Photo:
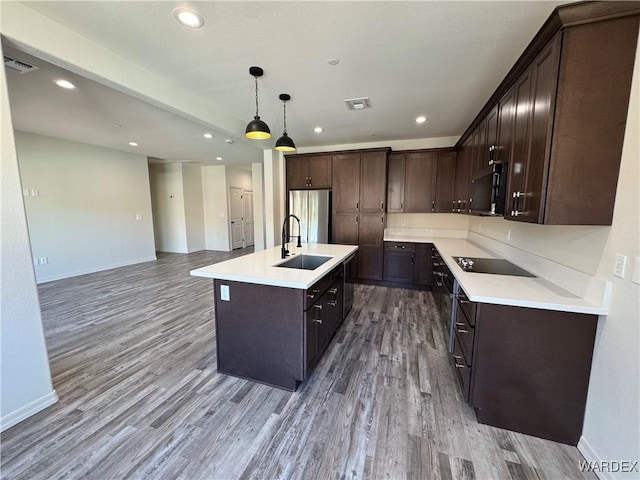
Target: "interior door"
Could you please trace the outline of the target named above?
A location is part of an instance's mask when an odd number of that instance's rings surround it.
[[[253,202],[253,192],[244,190],[242,195],[243,203],[243,229],[244,247],[254,246],[254,225]]]
[[[243,248],[243,200],[242,189],[234,187],[229,187],[230,211],[230,228],[232,249]]]

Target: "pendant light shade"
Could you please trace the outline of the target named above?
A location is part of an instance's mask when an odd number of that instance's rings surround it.
[[[252,139],[267,139],[271,137],[270,130],[266,123],[261,120],[259,116],[258,93],[258,77],[261,77],[264,73],[262,68],[254,66],[249,69],[250,74],[255,77],[255,90],[256,112],[254,118],[247,126],[245,132],[245,137]]]
[[[288,135],[286,129],[286,103],[291,97],[287,94],[280,94],[279,98],[283,101],[284,115],[284,130],[283,134],[277,141],[275,147],[276,150],[286,152],[291,152],[296,150],[296,146],[292,139]]]

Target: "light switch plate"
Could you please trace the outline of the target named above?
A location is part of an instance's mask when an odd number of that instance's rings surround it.
[[[624,278],[626,263],[627,257],[623,255],[617,254],[616,253],[614,265],[613,275],[622,278]]]
[[[222,285],[221,284],[220,289],[221,300],[226,301],[230,301],[230,295],[229,286],[227,285]]]
[[[640,257],[635,257],[634,264],[634,266],[631,281],[637,284],[640,284]]]

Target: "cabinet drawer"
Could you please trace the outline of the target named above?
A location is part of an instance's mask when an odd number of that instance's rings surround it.
[[[385,250],[400,251],[415,252],[415,244],[410,242],[384,242],[384,246]]]
[[[466,365],[457,337],[454,337],[453,365],[456,371],[456,375],[460,384],[464,400],[468,402],[469,398],[471,372],[471,367]]]
[[[471,326],[475,327],[476,312],[477,308],[477,303],[470,301],[464,291],[460,288],[458,293],[458,297],[457,301],[460,308],[466,316],[467,320]]]
[[[462,311],[458,310],[456,317],[456,323],[454,328],[456,337],[457,337],[460,348],[464,356],[465,361],[468,366],[472,366],[473,345],[475,330],[469,323],[465,315]]]
[[[336,267],[324,277],[317,282],[310,288],[305,291],[304,308],[306,310],[318,300],[322,295],[331,285],[335,280],[343,275],[343,266],[341,265]]]

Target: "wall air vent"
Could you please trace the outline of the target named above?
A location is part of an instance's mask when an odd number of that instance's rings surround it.
[[[362,98],[348,99],[344,101],[349,111],[350,110],[361,110],[371,108],[371,102],[369,97],[364,97]]]
[[[12,58],[4,54],[4,64],[7,68],[20,73],[27,73],[33,70],[38,69],[38,67],[28,64]]]

